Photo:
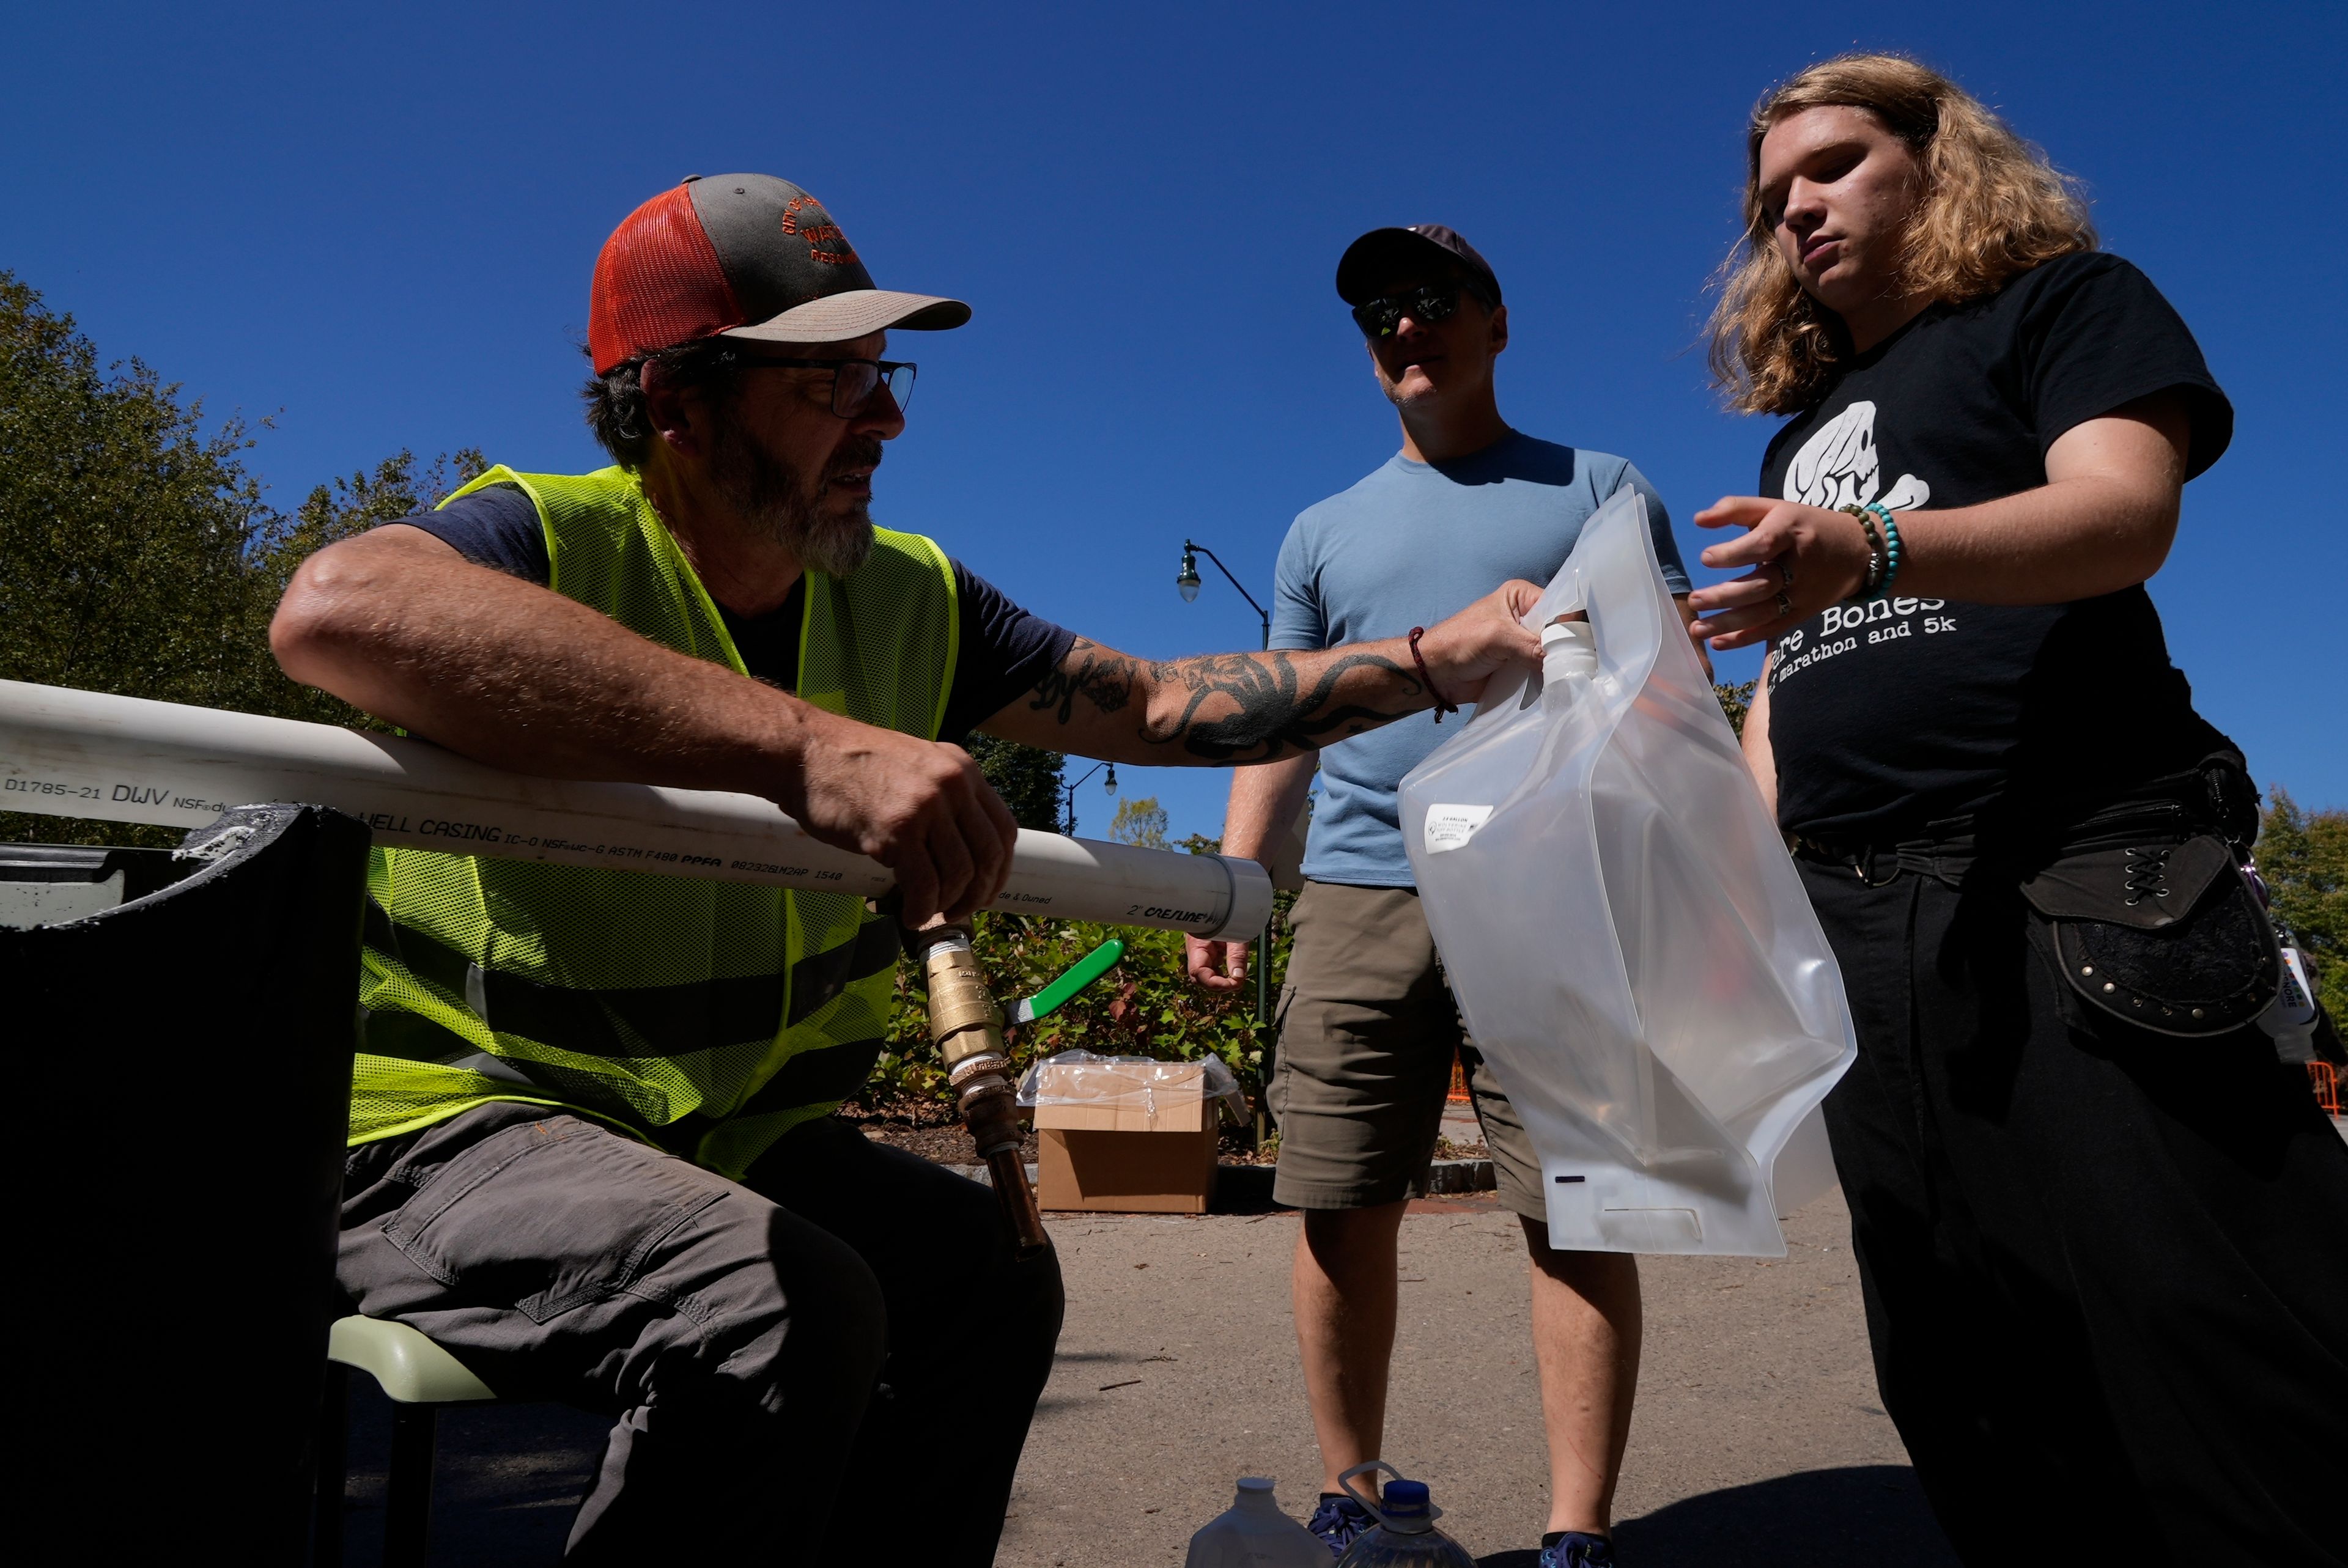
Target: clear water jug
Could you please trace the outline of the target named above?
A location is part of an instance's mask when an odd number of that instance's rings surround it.
[[[1432,1504],[1426,1484],[1404,1479],[1392,1467],[1375,1460],[1345,1471],[1340,1481],[1344,1491],[1378,1520],[1375,1527],[1357,1538],[1338,1561],[1336,1568],[1477,1568],[1475,1557],[1457,1542],[1435,1528],[1434,1521],[1442,1512]],[[1380,1469],[1395,1478],[1385,1485],[1382,1498],[1375,1500],[1354,1487],[1353,1478]]]
[[[1273,1481],[1269,1478],[1250,1477],[1238,1480],[1236,1499],[1231,1508],[1205,1525],[1190,1540],[1185,1568],[1331,1568],[1328,1546],[1280,1510],[1273,1495]]]

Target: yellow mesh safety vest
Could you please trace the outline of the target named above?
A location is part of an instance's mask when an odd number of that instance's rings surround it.
[[[619,1123],[735,1179],[791,1126],[831,1111],[866,1078],[886,1035],[899,944],[894,926],[850,896],[382,847],[372,856],[351,1135],[354,1143],[407,1132],[493,1100],[560,1105]],[[879,529],[869,561],[848,579],[807,573],[798,694],[810,704],[872,724],[933,739],[942,722],[958,646],[958,605],[951,563],[930,539]],[[499,466],[456,493],[512,484],[534,500],[546,534],[553,588],[662,645],[746,672],[719,614],[631,473],[615,466],[581,477],[521,475]]]

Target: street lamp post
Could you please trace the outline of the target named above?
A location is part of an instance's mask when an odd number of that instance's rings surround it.
[[[1118,788],[1113,764],[1101,762],[1072,782],[1064,782],[1065,807],[1067,832],[1073,835],[1076,824],[1075,810],[1075,798],[1076,787],[1090,778],[1094,774],[1107,770],[1103,784],[1104,791],[1114,797]]]
[[[1196,556],[1204,554],[1260,617],[1262,648],[1269,651],[1270,613],[1243,586],[1212,550],[1186,538],[1177,587],[1185,602],[1196,602],[1202,582],[1196,568]],[[1270,1030],[1271,1017],[1269,980],[1272,932],[1269,918],[1257,945],[1255,959],[1256,1012],[1262,1054],[1262,1083],[1268,1091],[1276,1045]],[[1265,1129],[1262,1098],[1260,1094],[1257,1115],[1258,1144],[1262,1144]]]
[[[1262,627],[1262,648],[1269,650],[1270,620],[1269,613],[1239,581],[1210,548],[1185,539],[1181,569],[1177,579],[1178,589],[1186,602],[1196,602],[1202,581],[1196,569],[1196,555],[1204,554],[1258,613]]]

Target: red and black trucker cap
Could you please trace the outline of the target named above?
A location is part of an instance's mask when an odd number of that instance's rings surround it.
[[[1336,291],[1347,305],[1362,305],[1395,271],[1421,267],[1433,259],[1464,267],[1483,285],[1495,307],[1502,301],[1495,272],[1479,253],[1452,229],[1437,223],[1375,229],[1356,239],[1341,256],[1336,273]]]
[[[972,316],[968,304],[950,299],[878,289],[843,232],[820,202],[793,183],[766,174],[695,175],[640,206],[613,232],[599,254],[592,285],[589,343],[598,375],[638,356],[714,334],[788,343],[839,343],[891,328],[936,330],[960,327]]]

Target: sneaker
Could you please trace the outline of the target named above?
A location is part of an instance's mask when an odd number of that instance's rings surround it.
[[[1562,1532],[1555,1544],[1542,1547],[1537,1561],[1538,1568],[1613,1568],[1615,1560],[1609,1537],[1577,1532]]]
[[[1322,1494],[1316,1510],[1307,1524],[1307,1529],[1330,1547],[1334,1556],[1342,1555],[1354,1541],[1373,1527],[1375,1521],[1368,1512],[1349,1497],[1339,1494]]]

